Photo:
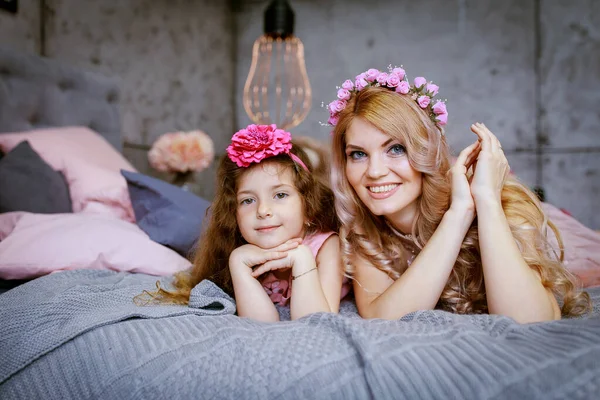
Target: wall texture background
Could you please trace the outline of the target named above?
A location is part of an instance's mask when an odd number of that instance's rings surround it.
[[[372,66],[384,69],[388,64],[403,65],[412,79],[419,74],[439,84],[441,97],[447,98],[450,115],[447,136],[456,153],[475,139],[468,129],[471,122],[484,121],[501,140],[513,170],[526,184],[544,187],[547,201],[567,210],[588,226],[600,230],[600,217],[595,209],[600,205],[600,2],[595,0],[423,0],[289,0],[296,14],[296,33],[305,46],[308,73],[313,91],[313,107],[306,120],[291,133],[328,140],[329,130],[318,123],[327,119],[327,113],[320,105],[335,98],[335,86]],[[171,130],[202,129],[213,138],[217,151],[222,154],[233,131],[250,122],[241,104],[242,90],[250,66],[252,42],[262,34],[263,12],[269,0],[123,0],[115,3],[98,0],[20,0],[17,15],[0,12],[0,45],[51,57],[72,65],[119,77],[122,82],[122,121],[126,155],[141,172],[157,175],[146,163],[146,150],[159,135]],[[212,197],[215,167],[198,175],[201,195]]]
[[[41,54],[68,64],[120,78],[121,84],[121,114],[125,154],[141,172],[161,176],[149,167],[146,155],[149,147],[157,137],[168,131],[202,129],[212,137],[217,149],[224,149],[234,128],[234,44],[233,17],[230,4],[226,1],[196,0],[126,0],[115,2],[100,0],[20,0],[17,15],[0,12],[0,45],[23,51]],[[198,176],[202,186],[200,193],[210,198],[214,192],[214,167]]]

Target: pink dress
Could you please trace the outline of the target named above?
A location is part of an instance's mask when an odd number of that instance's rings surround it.
[[[272,301],[276,304],[283,306],[288,305],[291,297],[292,281],[291,268],[284,270],[280,270],[270,271],[262,275],[259,280]],[[315,258],[323,244],[331,235],[335,234],[335,232],[328,232],[324,233],[318,233],[307,236],[303,239],[302,244],[308,246],[311,250]],[[340,299],[345,297],[350,290],[350,285],[347,278],[344,278]]]

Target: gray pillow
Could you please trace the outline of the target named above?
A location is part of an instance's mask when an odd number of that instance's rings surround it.
[[[31,147],[27,141],[23,141],[0,159],[0,213],[19,211],[24,211],[34,213],[72,213],[72,206],[68,186],[64,176],[46,163]]]
[[[187,191],[158,179],[138,173],[121,170],[121,174],[125,177],[127,184],[137,224],[154,241],[169,247],[173,249],[183,256],[188,256],[194,248],[202,231],[203,221],[209,207],[210,202]]]

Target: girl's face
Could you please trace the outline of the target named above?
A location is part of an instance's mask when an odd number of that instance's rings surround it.
[[[265,249],[273,248],[293,238],[302,238],[304,233],[305,221],[303,206],[301,196],[294,185],[292,171],[275,163],[266,162],[252,167],[241,176],[237,193],[237,209],[236,216],[238,225],[243,238],[249,243]]]
[[[379,216],[384,216],[399,229],[406,232],[410,230],[417,211],[417,200],[422,192],[422,174],[411,167],[408,159],[405,147],[398,141],[380,131],[364,119],[357,117],[352,122],[346,132],[346,171],[347,179],[359,198],[372,213]]]

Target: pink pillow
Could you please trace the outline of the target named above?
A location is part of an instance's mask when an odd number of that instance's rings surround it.
[[[37,214],[22,212],[0,213],[0,279],[29,279],[60,270],[83,269],[103,269],[160,275],[169,275],[190,267],[190,262],[168,248],[152,241],[145,233],[134,224],[107,215],[86,213],[74,214]]]
[[[85,127],[62,127],[58,128],[41,129],[18,133],[9,133],[0,135],[0,149],[6,153],[22,141],[27,140],[35,151],[50,165],[55,169],[62,172],[68,184],[74,212],[84,212],[109,213],[127,221],[135,222],[135,218],[129,197],[126,182],[120,173],[120,169],[131,171],[136,171],[132,165],[99,134]]]
[[[555,224],[559,231],[564,244],[564,260],[565,267],[579,278],[583,287],[600,286],[600,234],[585,226],[574,218],[568,215],[559,209],[547,203],[543,203],[543,208],[549,219]]]

